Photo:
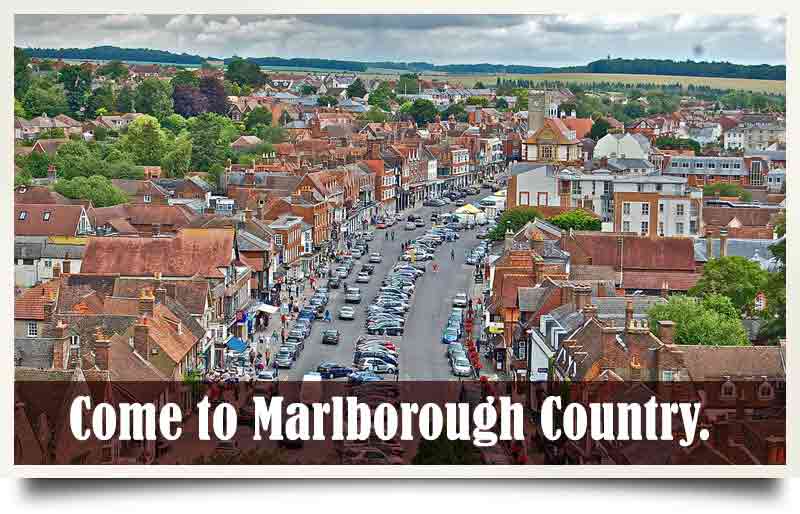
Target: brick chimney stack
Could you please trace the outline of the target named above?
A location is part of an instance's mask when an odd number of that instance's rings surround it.
[[[721,229],[719,233],[720,241],[720,246],[719,257],[721,258],[727,256],[728,233],[727,229]]]
[[[101,370],[109,370],[111,365],[110,346],[110,339],[103,333],[101,328],[98,326],[95,336],[94,349],[96,366]]]
[[[506,251],[510,251],[513,247],[514,235],[513,231],[509,228],[508,228],[505,233],[504,250]]]
[[[617,248],[616,257],[614,265],[615,272],[622,272],[623,245],[624,245],[623,239],[623,235],[617,235]]]
[[[137,353],[146,360],[149,360],[150,355],[149,332],[149,328],[147,319],[145,316],[141,316],[134,326],[134,348]]]
[[[61,264],[57,262],[53,265],[53,269],[52,274],[53,278],[59,278],[61,274]]]
[[[625,328],[627,332],[632,326],[634,311],[632,299],[628,299],[626,302],[625,319]]]
[[[592,290],[590,286],[583,284],[581,284],[575,287],[575,306],[577,311],[583,311],[585,307],[591,304],[591,294]]]
[[[591,319],[597,319],[597,307],[591,303],[583,307],[582,311],[584,316],[584,321],[588,321]]]
[[[154,311],[155,298],[151,290],[147,289],[143,289],[140,294],[138,305],[138,311],[140,316],[152,316]]]
[[[533,251],[538,255],[543,256],[544,250],[544,240],[540,233],[536,232],[532,236],[530,242],[530,246]]]
[[[71,272],[71,261],[68,253],[64,256],[62,273],[65,274],[70,274]]]
[[[56,306],[56,299],[55,292],[50,291],[47,296],[43,305],[44,318],[43,322],[48,323],[52,321]]]
[[[658,332],[659,338],[663,344],[670,347],[674,346],[674,331],[675,325],[673,321],[667,320],[663,320],[658,322]]]
[[[244,211],[244,218],[246,222],[250,222],[252,219],[252,210],[248,208],[247,207]]]
[[[157,303],[164,304],[166,300],[167,292],[166,288],[162,285],[159,285],[155,290],[155,299]]]
[[[53,351],[53,368],[61,370],[67,369],[69,358],[69,346],[67,334],[67,325],[60,319],[53,328],[53,336],[54,340]]]

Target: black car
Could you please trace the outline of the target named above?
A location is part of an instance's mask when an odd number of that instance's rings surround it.
[[[360,271],[368,274],[371,275],[374,273],[375,269],[375,265],[373,264],[365,264],[361,266],[361,270]]]
[[[367,327],[367,333],[371,335],[379,334],[384,335],[391,335],[398,336],[403,334],[403,327],[397,322],[386,321],[372,324]]]
[[[337,277],[333,277],[328,280],[328,282],[327,287],[331,289],[339,289],[341,285],[341,279]]]
[[[355,371],[351,368],[334,362],[323,362],[318,366],[316,371],[321,374],[325,378],[333,379],[335,378],[346,377]]]
[[[322,331],[322,344],[339,344],[340,340],[340,332],[336,329],[326,329]]]

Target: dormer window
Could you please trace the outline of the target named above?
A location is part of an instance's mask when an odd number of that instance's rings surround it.
[[[43,213],[43,221],[47,222],[48,221],[50,220],[51,216],[51,212],[47,211]]]
[[[27,217],[27,211],[20,211],[19,216],[19,220],[25,220]]]
[[[144,203],[151,203],[151,195],[144,195],[143,199]]]
[[[76,335],[71,335],[70,338],[70,346],[71,348],[75,348],[79,347],[80,343],[80,336]]]
[[[758,390],[758,400],[771,400],[774,396],[774,390],[770,383],[766,381],[759,385]]]
[[[736,395],[736,387],[734,383],[729,380],[723,384],[721,389],[720,396],[721,399],[734,399]]]

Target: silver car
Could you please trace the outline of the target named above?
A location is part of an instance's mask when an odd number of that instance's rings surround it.
[[[472,368],[468,360],[464,357],[455,357],[451,362],[451,366],[453,373],[457,376],[472,376]]]
[[[351,306],[345,305],[340,308],[338,314],[338,318],[345,320],[353,320],[355,316],[355,309]]]

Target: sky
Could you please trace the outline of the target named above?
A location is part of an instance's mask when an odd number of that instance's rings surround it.
[[[15,45],[25,47],[67,48],[111,45],[129,48],[147,48],[217,57],[307,57],[365,61],[422,61],[437,64],[481,63],[556,66],[581,65],[605,57],[684,59],[726,61],[742,64],[785,64],[785,18],[747,15],[578,15],[279,15],[65,15],[37,14],[15,16]]]

